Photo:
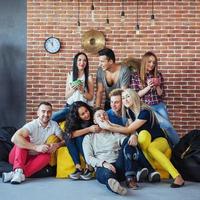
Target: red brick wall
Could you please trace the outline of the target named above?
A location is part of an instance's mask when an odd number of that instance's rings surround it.
[[[141,31],[140,35],[135,35],[136,15],[136,1],[132,0],[124,0],[124,6],[126,18],[124,24],[120,23],[121,0],[108,0],[109,17],[111,26],[111,31],[105,31],[106,7],[106,0],[94,0],[96,22],[92,22],[90,12],[91,0],[80,0],[80,21],[83,32],[93,29],[101,31],[106,35],[106,45],[114,50],[116,54],[117,62],[129,56],[140,58],[146,51],[151,50],[156,53],[159,59],[159,68],[165,78],[166,94],[165,101],[168,106],[170,117],[175,127],[180,134],[186,134],[189,130],[200,127],[200,71],[199,67],[200,63],[200,0],[154,0],[154,10],[156,21],[155,26],[150,26],[151,4],[151,0],[139,0],[139,20]],[[73,55],[77,52],[83,50],[81,46],[81,37],[77,32],[77,0],[28,0],[27,3],[27,122],[35,116],[36,106],[40,101],[45,100],[50,101],[53,105],[55,110],[62,108],[65,102],[64,98],[66,73],[71,69]],[[56,54],[49,54],[43,48],[45,39],[53,35],[61,39],[62,46],[61,51]],[[98,64],[98,56],[88,53],[91,73],[95,74]]]

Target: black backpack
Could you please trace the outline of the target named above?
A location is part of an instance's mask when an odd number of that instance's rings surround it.
[[[172,161],[175,166],[185,180],[193,181],[197,181],[200,182],[200,130],[193,130],[187,134],[182,138],[180,140],[178,144],[176,144],[172,151]]]

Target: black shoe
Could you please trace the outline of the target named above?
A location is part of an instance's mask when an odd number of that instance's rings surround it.
[[[146,168],[142,168],[141,170],[137,172],[136,176],[137,180],[137,182],[142,182],[147,178],[148,174],[148,169]]]
[[[173,188],[179,188],[183,186],[184,186],[184,181],[181,185],[174,183],[172,183],[170,187]]]
[[[82,170],[76,169],[77,170],[73,173],[69,175],[69,178],[75,180],[81,179],[80,178],[81,173],[82,175]]]
[[[93,171],[88,170],[90,169],[85,169],[84,173],[80,175],[80,178],[84,180],[89,180],[93,178]]]
[[[160,177],[160,173],[156,171],[151,173],[148,175],[148,178],[149,182],[153,183],[160,182],[161,178]]]

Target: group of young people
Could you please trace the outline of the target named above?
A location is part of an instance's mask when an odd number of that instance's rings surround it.
[[[72,71],[68,73],[66,87],[66,106],[61,110],[52,114],[52,106],[47,102],[42,102],[38,107],[38,117],[35,121],[30,122],[16,132],[12,139],[15,145],[10,154],[9,162],[13,164],[13,171],[9,173],[3,173],[2,178],[3,182],[20,183],[48,164],[50,157],[50,153],[54,152],[61,146],[66,145],[75,164],[76,171],[70,175],[70,179],[81,179],[88,180],[92,178],[94,170],[96,175],[96,179],[103,184],[111,191],[123,195],[127,192],[126,188],[121,186],[120,182],[125,180],[129,188],[137,189],[138,185],[137,182],[146,178],[151,182],[156,182],[160,180],[160,175],[155,169],[143,153],[143,149],[151,159],[157,161],[171,176],[174,180],[170,187],[177,188],[184,185],[184,180],[165,154],[166,151],[170,151],[172,146],[178,143],[179,139],[178,135],[170,122],[166,107],[162,98],[164,94],[164,83],[162,74],[158,70],[158,63],[156,55],[151,52],[145,53],[141,60],[141,65],[139,71],[132,73],[129,68],[121,64],[115,62],[115,55],[113,51],[107,47],[99,51],[99,58],[100,66],[97,71],[97,87],[96,98],[94,98],[94,83],[92,75],[89,72],[89,63],[86,53],[80,52],[74,56]],[[49,145],[46,144],[47,139],[52,133],[60,138],[60,142]],[[64,136],[62,137],[61,131],[56,122],[60,122],[66,120],[66,124]],[[80,161],[80,153],[86,162],[85,170],[82,169]],[[100,108],[103,99],[105,99],[104,109]],[[93,109],[94,104],[96,108]]]

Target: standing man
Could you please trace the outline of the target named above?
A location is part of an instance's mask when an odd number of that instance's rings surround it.
[[[107,110],[110,108],[110,104],[109,95],[110,91],[111,91],[116,88],[120,88],[124,89],[127,88],[130,82],[130,72],[129,68],[118,63],[115,63],[115,56],[114,52],[110,49],[108,48],[104,48],[98,52],[99,56],[100,67],[98,68],[97,73],[97,86],[96,103],[96,107],[102,106],[101,105],[104,91],[105,93],[105,104],[104,109]]]
[[[51,120],[52,110],[52,105],[47,102],[41,102],[38,107],[37,114],[38,118],[26,124],[15,133],[12,138],[11,141],[15,144],[9,155],[9,161],[13,166],[13,171],[6,173],[2,173],[2,181],[7,182],[11,181],[12,184],[18,184],[25,181],[25,177],[29,177],[43,168],[49,163],[50,159],[50,154],[55,152],[58,148],[64,144],[62,140],[61,130],[56,122]],[[58,143],[49,144],[51,145],[46,144],[48,137],[52,135],[56,136],[62,141]]]
[[[122,100],[121,95],[123,91],[122,89],[116,89],[112,90],[109,94],[110,99],[110,103],[111,109],[107,110],[108,118],[109,116],[109,121],[115,124],[121,125],[122,126],[126,126],[127,122],[127,118],[123,118],[122,115]]]

